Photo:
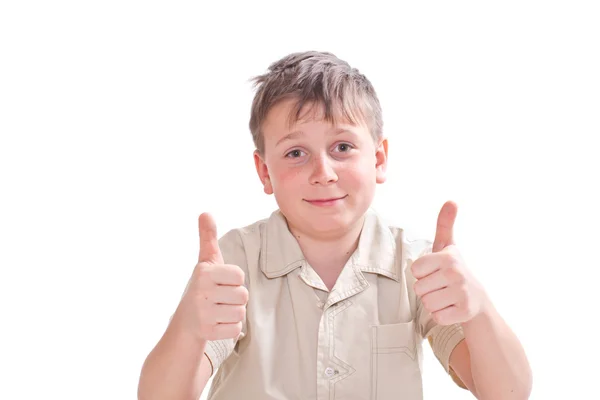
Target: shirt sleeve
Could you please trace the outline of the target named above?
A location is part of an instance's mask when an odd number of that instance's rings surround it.
[[[434,354],[437,359],[456,384],[462,388],[466,389],[466,386],[454,372],[450,366],[450,356],[455,347],[464,339],[464,332],[460,323],[446,326],[437,324],[433,319],[431,314],[423,306],[419,297],[412,292],[413,285],[416,280],[412,275],[411,266],[413,261],[427,254],[431,254],[433,245],[431,241],[423,240],[418,242],[414,253],[417,257],[411,257],[410,263],[407,267],[407,272],[410,277],[410,289],[416,301],[416,317],[419,329],[423,338],[427,338]]]
[[[231,264],[239,266],[244,272],[246,277],[246,281],[245,285],[248,289],[248,284],[247,261],[243,243],[239,231],[235,230],[231,230],[219,239],[219,246],[224,259],[224,264]],[[238,341],[242,339],[246,334],[247,326],[247,320],[242,320],[242,333],[235,339],[227,339],[212,341],[208,341],[205,348],[205,354],[208,358],[212,366],[211,376],[233,352]]]

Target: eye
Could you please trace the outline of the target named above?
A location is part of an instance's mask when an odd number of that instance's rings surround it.
[[[341,143],[337,145],[336,148],[339,152],[349,152],[352,148],[353,150],[353,146],[347,143]]]
[[[287,158],[296,158],[301,157],[304,153],[302,150],[296,149],[289,152],[284,156]]]

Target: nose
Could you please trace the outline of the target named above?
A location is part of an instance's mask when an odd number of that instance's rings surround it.
[[[318,184],[325,185],[337,182],[338,177],[334,169],[331,164],[331,161],[325,156],[318,157],[314,157],[312,161],[312,172],[310,178],[311,184]]]

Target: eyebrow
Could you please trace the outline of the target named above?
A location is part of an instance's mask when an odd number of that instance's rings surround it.
[[[277,147],[278,146],[283,142],[297,138],[305,135],[305,132],[301,131],[295,131],[286,135],[277,142],[275,146]],[[344,133],[349,133],[353,135],[357,135],[352,131],[344,128],[337,128],[332,131],[329,132],[330,135],[338,135]]]
[[[276,143],[276,147],[280,145],[283,142],[297,138],[305,135],[303,131],[295,131],[288,134],[282,138]]]

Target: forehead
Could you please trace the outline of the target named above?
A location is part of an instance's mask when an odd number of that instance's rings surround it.
[[[355,113],[349,113],[355,115],[345,115],[344,111],[338,106],[333,106],[330,115],[326,115],[325,105],[320,103],[313,102],[304,104],[301,109],[298,109],[298,101],[295,99],[286,99],[275,104],[269,111],[264,121],[262,131],[265,136],[277,136],[286,134],[305,124],[314,124],[325,125],[329,127],[343,127],[348,129],[357,130],[367,129],[366,125],[363,118]]]

